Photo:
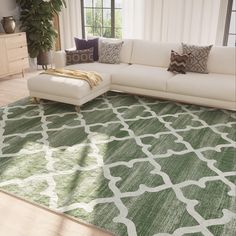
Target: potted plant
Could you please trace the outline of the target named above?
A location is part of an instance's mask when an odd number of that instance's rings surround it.
[[[66,6],[65,0],[16,0],[17,4],[19,4],[20,8],[20,13],[21,29],[25,31],[27,36],[27,41],[29,53],[30,57],[33,58],[37,57],[37,64],[42,65],[44,69],[47,69],[47,65],[51,63],[50,52],[53,48],[55,39],[57,36],[57,32],[54,28],[52,23],[54,15],[59,13],[64,5]]]

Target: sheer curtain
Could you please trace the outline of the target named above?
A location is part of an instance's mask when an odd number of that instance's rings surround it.
[[[79,0],[66,0],[67,6],[67,7],[63,9],[59,16],[60,31],[61,45],[62,49],[70,48],[74,47],[74,37],[82,37],[81,13],[81,1]]]
[[[218,25],[223,23],[219,22],[219,18],[222,13],[221,6],[222,8],[222,1],[227,2],[226,0],[123,0],[123,38],[135,38],[163,42],[183,42],[197,44],[214,44],[221,41],[216,39],[220,37],[218,30]]]

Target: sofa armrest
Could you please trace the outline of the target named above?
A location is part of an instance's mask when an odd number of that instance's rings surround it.
[[[65,51],[58,51],[54,52],[54,62],[55,68],[62,68],[66,66],[66,55]]]

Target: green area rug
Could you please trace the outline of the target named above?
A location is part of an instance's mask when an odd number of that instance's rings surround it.
[[[24,198],[60,211],[110,231],[119,236],[135,236],[182,235],[189,236],[212,235],[231,236],[236,235],[236,152],[236,113],[229,111],[182,104],[142,97],[111,92],[105,97],[100,97],[82,106],[81,114],[76,112],[73,106],[58,103],[46,102],[39,105],[33,104],[27,98],[14,104],[0,108],[0,188]]]

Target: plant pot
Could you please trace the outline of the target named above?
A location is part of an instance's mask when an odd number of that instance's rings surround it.
[[[3,28],[6,34],[10,34],[15,32],[16,25],[15,20],[13,17],[14,16],[10,16],[6,17],[3,17],[3,19],[1,21]]]
[[[51,52],[49,51],[45,52],[41,51],[41,53],[40,51],[37,57],[37,65],[41,65],[44,70],[48,68],[46,67],[51,64],[52,64]]]

